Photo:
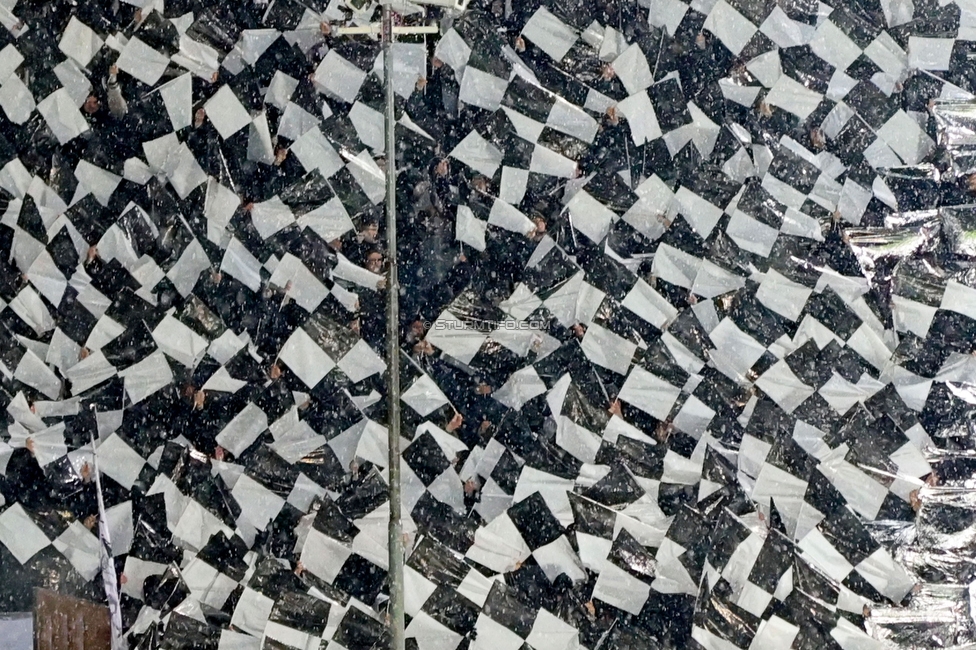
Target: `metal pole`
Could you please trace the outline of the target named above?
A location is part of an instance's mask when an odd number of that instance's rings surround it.
[[[397,261],[395,103],[393,84],[393,11],[388,3],[382,9],[385,90],[386,94],[385,128],[386,132],[386,206],[388,253],[387,353],[388,357],[388,417],[390,518],[388,531],[391,646],[389,650],[405,650],[404,585],[404,548],[401,517],[400,440],[400,428],[399,287]]]

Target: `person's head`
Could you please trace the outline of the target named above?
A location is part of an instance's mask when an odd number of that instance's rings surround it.
[[[381,273],[383,269],[383,256],[381,252],[374,249],[369,252],[366,257],[366,269],[373,273]]]
[[[83,105],[83,110],[88,114],[94,114],[99,110],[100,106],[100,102],[96,96],[93,94],[88,96]]]
[[[379,226],[377,221],[372,219],[365,222],[361,232],[364,241],[371,243],[375,242],[378,236]]]
[[[471,182],[471,186],[477,191],[482,193],[486,193],[488,188],[488,180],[484,176],[479,174],[474,177]]]
[[[410,335],[417,339],[424,337],[425,331],[424,322],[419,318],[411,323],[410,328]]]
[[[437,175],[443,177],[448,175],[450,168],[448,160],[445,158],[439,161],[436,166],[435,171]]]
[[[546,221],[544,217],[539,213],[535,213],[532,217],[532,221],[534,225],[536,235],[539,236],[543,235],[546,231]]]

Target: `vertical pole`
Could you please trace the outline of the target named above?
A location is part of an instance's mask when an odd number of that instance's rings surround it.
[[[388,249],[387,316],[388,396],[389,471],[390,516],[388,534],[391,644],[389,650],[405,650],[404,625],[404,554],[401,515],[400,444],[400,427],[399,290],[397,259],[395,105],[393,83],[393,11],[388,3],[382,6],[385,90],[386,94],[385,129],[386,133],[386,208]]]

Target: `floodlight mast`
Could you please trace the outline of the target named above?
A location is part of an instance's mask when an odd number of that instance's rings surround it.
[[[388,529],[390,606],[389,610],[391,634],[390,650],[405,650],[404,564],[405,560],[401,506],[400,447],[400,431],[401,427],[400,406],[399,286],[397,252],[395,106],[393,82],[393,43],[395,38],[392,7],[386,3],[382,9],[385,90],[386,96],[385,126],[386,144],[386,207],[388,250],[387,313],[388,397],[388,433],[390,516]]]
[[[380,35],[382,40],[384,63],[385,109],[386,204],[388,260],[387,281],[387,327],[386,331],[388,378],[387,382],[388,416],[388,444],[390,516],[388,528],[390,601],[389,608],[389,622],[391,633],[390,650],[405,650],[404,545],[401,504],[400,447],[401,434],[399,316],[399,286],[397,256],[395,102],[393,79],[393,45],[396,35],[438,34],[441,28],[435,23],[417,26],[393,26],[394,5],[439,7],[459,14],[466,10],[470,0],[382,0],[382,23],[357,26],[336,26],[330,30],[338,36]]]

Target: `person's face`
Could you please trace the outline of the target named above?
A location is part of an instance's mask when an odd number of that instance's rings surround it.
[[[412,323],[410,330],[413,335],[418,338],[422,337],[424,333],[424,326],[421,321],[417,320]]]
[[[374,252],[369,254],[366,261],[366,267],[370,272],[379,273],[382,271],[383,261],[382,255]]]
[[[439,162],[436,168],[436,173],[440,176],[446,176],[449,171],[449,164],[446,159]]]
[[[93,95],[90,95],[86,100],[83,106],[84,111],[89,114],[93,114],[99,110],[100,104],[99,100]]]

